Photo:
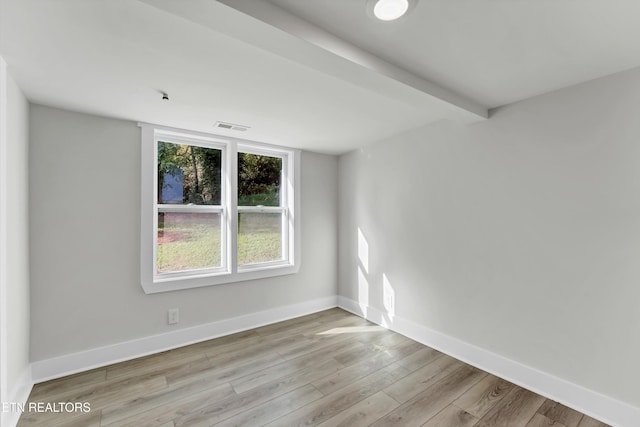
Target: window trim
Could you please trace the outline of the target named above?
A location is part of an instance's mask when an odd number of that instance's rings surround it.
[[[298,273],[300,266],[301,255],[300,184],[300,150],[241,139],[145,123],[138,123],[141,130],[141,214],[140,250],[141,284],[146,294],[245,281]],[[213,211],[217,209],[222,211],[222,235],[226,235],[226,242],[223,242],[222,269],[207,269],[202,273],[192,269],[193,274],[177,273],[164,273],[160,279],[156,274],[157,220],[157,156],[156,139],[160,134],[171,141],[180,141],[184,143],[222,149],[222,179],[223,183],[221,205],[204,208]],[[237,253],[238,211],[285,211],[286,231],[288,259],[243,266],[237,266]],[[283,181],[280,187],[285,196],[280,207],[237,207],[237,155],[239,151],[262,155],[274,156],[283,158]]]

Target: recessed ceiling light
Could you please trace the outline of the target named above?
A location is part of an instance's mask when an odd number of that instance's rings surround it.
[[[379,0],[374,4],[373,12],[376,18],[383,21],[389,21],[397,19],[404,15],[407,11],[409,7],[409,0]]]

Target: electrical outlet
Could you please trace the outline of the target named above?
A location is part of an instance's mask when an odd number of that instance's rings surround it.
[[[179,310],[178,308],[168,309],[168,324],[177,324],[179,321]]]

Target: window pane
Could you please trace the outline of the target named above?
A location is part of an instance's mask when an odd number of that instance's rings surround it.
[[[238,206],[280,206],[280,198],[282,167],[282,158],[246,153],[238,153]]]
[[[158,162],[157,166],[158,186],[158,204],[185,204],[208,205],[220,205],[221,195],[221,150],[196,146],[158,141]]]
[[[217,213],[166,213],[158,213],[157,273],[164,273],[206,268],[221,267],[221,216]]]
[[[283,252],[282,213],[273,213],[243,212],[238,214],[238,265],[243,265],[268,262],[273,261],[279,261],[283,259]]]

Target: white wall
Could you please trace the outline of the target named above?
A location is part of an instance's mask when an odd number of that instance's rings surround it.
[[[387,313],[383,299],[385,278],[387,295],[393,293],[395,315],[621,401],[640,407],[640,339],[640,68],[517,103],[495,111],[488,121],[466,127],[445,121],[340,157],[339,167],[340,243],[339,294]],[[358,245],[359,229],[363,237]]]
[[[0,401],[22,403],[30,391],[29,340],[29,248],[28,211],[28,103],[6,68],[4,61],[0,57],[0,105],[1,125],[2,161],[0,181],[3,207],[0,219],[3,223],[0,236],[2,240],[1,261],[2,277],[0,285],[2,287],[0,333],[2,364],[0,378],[2,394]],[[10,425],[15,422],[19,413],[2,413],[2,424]]]
[[[140,131],[136,123],[88,115],[31,104],[30,125],[31,139],[30,174],[32,282],[31,359],[35,362],[45,359],[261,311],[335,295],[337,287],[337,157],[306,152],[302,153],[302,264],[299,274],[267,279],[165,293],[145,295],[140,285],[139,266],[140,203]],[[180,325],[167,326],[167,310],[174,307],[180,308]]]

